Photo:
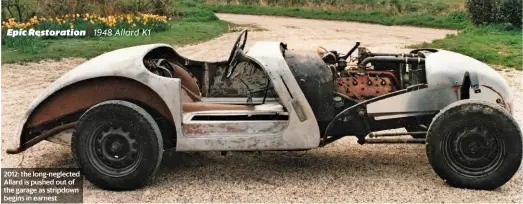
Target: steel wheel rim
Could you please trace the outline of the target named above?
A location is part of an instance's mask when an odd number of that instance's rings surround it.
[[[501,131],[496,128],[494,123],[485,119],[474,119],[466,121],[452,124],[448,132],[444,135],[443,146],[443,151],[445,159],[452,169],[463,175],[473,177],[478,177],[493,172],[502,164],[505,152],[505,145],[500,136]]]
[[[136,137],[132,132],[133,128],[130,125],[123,122],[108,122],[101,125],[93,132],[93,136],[89,138],[87,145],[88,150],[87,151],[89,159],[95,168],[100,172],[105,175],[113,177],[121,177],[129,174],[138,168],[139,164],[143,157],[142,149],[142,145],[138,144]]]

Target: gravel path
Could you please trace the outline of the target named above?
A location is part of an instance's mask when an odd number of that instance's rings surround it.
[[[101,190],[85,181],[84,201],[89,202],[502,202],[522,202],[523,188],[523,176],[521,171],[503,187],[494,191],[480,191],[452,188],[445,185],[432,170],[427,160],[424,145],[359,145],[354,138],[346,138],[322,148],[304,152],[275,152],[247,153],[233,152],[224,157],[215,152],[195,153],[184,153],[166,152],[160,169],[151,185],[139,190],[127,192],[114,192]],[[268,31],[249,32],[249,43],[264,40],[282,41],[288,44],[290,49],[314,49],[319,45],[345,52],[357,41],[377,52],[398,52],[407,45],[441,38],[455,31],[397,26],[384,26],[358,23],[244,15],[218,14],[221,19],[238,24],[255,25]],[[48,61],[23,65],[7,64],[2,66],[2,167],[75,167],[69,148],[44,141],[19,155],[6,155],[5,149],[12,146],[15,140],[12,136],[25,109],[36,96],[55,79],[85,60],[81,59],[65,59],[58,62]],[[180,53],[192,58],[210,60],[226,59],[237,33],[229,33],[208,42],[181,48]],[[523,104],[521,72],[507,69],[500,72],[510,83],[516,93],[517,99],[514,104]],[[516,106],[515,116],[521,125],[523,120],[521,106]]]

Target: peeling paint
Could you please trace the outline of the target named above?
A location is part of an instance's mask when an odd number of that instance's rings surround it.
[[[200,137],[213,136],[220,136],[243,135],[256,135],[277,134],[283,131],[288,125],[288,121],[252,121],[230,122],[206,121],[199,123],[192,123],[184,124],[183,128],[185,136],[191,137],[195,137],[202,136]]]

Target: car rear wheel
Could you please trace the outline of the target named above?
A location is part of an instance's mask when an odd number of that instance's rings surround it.
[[[152,117],[145,110],[138,106],[129,102],[113,100],[101,103],[92,107],[83,114],[78,123],[73,134],[71,144],[72,151],[78,165],[88,180],[100,188],[114,190],[129,190],[139,188],[145,185],[152,177],[155,171],[160,164],[163,151],[162,142],[162,137],[158,126]]]
[[[470,100],[464,100],[452,104],[445,108],[435,117],[429,128],[427,136],[427,154],[429,161],[435,172],[451,186],[475,189],[496,189],[509,181],[519,168],[522,158],[522,136],[518,125],[510,114],[498,105],[482,101]]]

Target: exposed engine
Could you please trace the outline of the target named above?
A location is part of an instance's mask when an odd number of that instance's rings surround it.
[[[387,53],[372,53],[367,48],[359,47],[359,42],[345,55],[340,54],[335,51],[328,51],[322,47],[318,47],[318,53],[331,69],[334,75],[338,93],[355,100],[360,101],[372,98],[403,89],[413,85],[426,83],[425,68],[425,55],[436,51],[432,50],[415,50],[410,53],[401,54]],[[358,56],[351,58],[351,54],[358,48]]]
[[[376,97],[384,94],[392,92],[398,89],[399,84],[396,78],[392,72],[386,71],[367,71],[362,75],[356,71],[350,70],[344,70],[341,74],[341,78],[337,79],[338,87],[337,91],[352,98],[360,100]]]

